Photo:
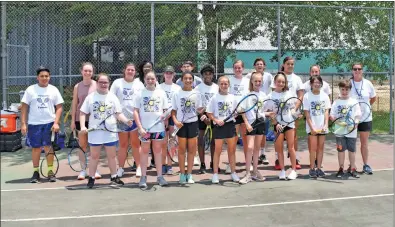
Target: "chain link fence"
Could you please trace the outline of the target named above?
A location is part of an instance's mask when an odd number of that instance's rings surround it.
[[[232,73],[233,62],[238,58],[245,63],[245,73],[253,71],[253,61],[259,57],[266,61],[266,71],[273,73],[277,72],[285,56],[293,56],[296,60],[295,71],[306,82],[310,65],[319,64],[324,78],[331,86],[335,98],[338,92],[337,84],[340,79],[349,77],[352,62],[360,62],[364,63],[365,78],[371,80],[375,87],[378,99],[373,106],[375,133],[392,133],[392,102],[393,98],[392,73],[393,17],[393,2],[305,2],[301,5],[233,3],[144,3],[122,2],[6,2],[6,10],[7,66],[7,84],[1,91],[7,98],[7,105],[19,102],[19,91],[36,82],[35,69],[42,64],[52,70],[51,83],[57,86],[61,91],[65,100],[65,113],[70,110],[71,99],[73,86],[81,80],[79,69],[82,62],[89,61],[95,65],[96,73],[106,72],[114,79],[119,77],[125,64],[131,62],[138,64],[146,60],[153,62],[155,71],[160,75],[166,65],[173,65],[179,74],[182,62],[189,60],[195,63],[195,72],[208,63],[215,65],[217,76]]]

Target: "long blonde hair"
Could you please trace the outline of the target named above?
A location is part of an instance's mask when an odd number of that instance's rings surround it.
[[[249,83],[249,91],[252,92],[253,90],[253,84],[252,80],[253,82],[253,77],[256,75],[260,75],[262,78],[263,81],[263,77],[262,73],[257,72],[253,72],[251,75]]]

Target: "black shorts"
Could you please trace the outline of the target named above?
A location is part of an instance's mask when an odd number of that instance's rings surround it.
[[[371,132],[372,130],[372,121],[368,121],[370,122],[363,122],[358,124],[358,128],[357,128],[359,132]]]
[[[284,133],[289,130],[293,129],[295,129],[288,126],[287,125],[284,129],[283,127],[283,131],[280,133]],[[273,126],[274,132],[277,133],[276,126]]]
[[[237,135],[236,134],[235,122],[233,121],[229,122],[227,122],[222,126],[218,126],[216,124],[213,128],[213,139],[224,139],[233,138]]]
[[[239,115],[235,118],[236,122],[235,124],[238,125],[244,123],[244,121],[241,115]]]
[[[265,135],[266,124],[265,119],[261,118],[259,118],[255,120],[251,125],[253,128],[254,129],[250,132],[247,132],[247,135]]]
[[[321,133],[313,135],[310,133],[307,134],[310,136],[326,136],[326,134],[321,134]]]
[[[200,115],[198,118],[198,126],[199,130],[205,130],[207,127],[206,123],[203,123],[205,122],[200,120]]]
[[[79,121],[76,121],[75,124],[76,130],[79,131],[81,130],[81,126]],[[85,122],[85,126],[88,130],[89,126],[89,124],[86,120]]]
[[[177,136],[181,138],[185,138],[189,139],[190,138],[194,138],[198,136],[199,130],[198,125],[198,121],[194,121],[196,122],[187,123],[183,123],[183,127],[181,127],[177,133]]]

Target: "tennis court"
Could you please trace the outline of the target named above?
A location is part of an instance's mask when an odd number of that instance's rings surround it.
[[[137,186],[138,181],[129,171],[123,178],[126,184],[122,187],[109,186],[108,170],[104,158],[100,170],[104,179],[98,180],[96,189],[86,189],[86,181],[76,181],[76,174],[67,165],[65,151],[57,152],[61,161],[57,183],[50,183],[30,184],[31,171],[30,152],[1,153],[1,184],[2,188],[1,199],[1,226],[42,226],[46,225],[57,226],[144,226],[240,226],[244,225],[259,226],[393,226],[393,136],[381,135],[372,137],[370,141],[370,163],[375,172],[372,176],[363,175],[357,180],[349,178],[339,179],[332,176],[337,168],[337,156],[334,147],[334,139],[327,139],[324,160],[324,168],[329,176],[316,180],[308,179],[308,156],[306,140],[301,139],[299,146],[305,152],[299,152],[303,167],[297,180],[293,181],[277,181],[278,172],[273,169],[274,153],[272,144],[268,143],[270,166],[259,166],[263,173],[267,178],[265,182],[254,182],[241,186],[231,182],[229,175],[219,175],[223,181],[218,185],[211,185],[211,173],[193,176],[196,181],[194,185],[181,186],[177,184],[178,176],[165,177],[172,184],[166,188],[149,185],[149,190],[141,191]],[[241,178],[244,174],[242,163],[238,163],[238,174]],[[148,182],[154,182],[155,171],[149,172]],[[237,160],[244,160],[240,146],[237,153]],[[224,151],[221,159],[223,168],[228,157]],[[357,159],[358,168],[361,168],[361,158],[358,152]],[[205,157],[208,164],[209,157]]]

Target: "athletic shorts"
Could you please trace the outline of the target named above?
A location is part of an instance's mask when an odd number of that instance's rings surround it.
[[[125,131],[125,132],[129,132],[137,130],[137,125],[135,121],[134,120],[132,126],[128,127]]]
[[[232,138],[236,136],[236,133],[235,122],[233,121],[229,122],[226,122],[223,126],[219,126],[215,125],[212,130],[213,135],[213,139],[225,139]]]
[[[356,143],[357,139],[356,138],[344,137],[336,137],[336,141],[337,151],[339,152],[343,152],[347,150],[350,152],[355,152],[356,150]]]
[[[75,124],[76,130],[79,131],[81,130],[81,125],[79,121],[76,121]],[[89,126],[89,124],[86,120],[85,122],[85,126],[88,130]]]
[[[372,121],[368,121],[370,122],[363,122],[358,124],[358,128],[357,128],[359,132],[371,132],[372,130]]]
[[[253,128],[254,129],[250,132],[247,132],[247,135],[265,135],[266,122],[265,119],[261,118],[259,118],[255,120],[251,125]],[[254,128],[254,125],[258,125],[256,126]]]
[[[235,124],[238,125],[244,123],[244,121],[241,115],[239,115],[235,118],[236,122]]]
[[[198,125],[198,121],[194,121],[196,122],[187,123],[183,123],[183,127],[181,127],[177,133],[177,136],[181,138],[185,138],[189,139],[190,138],[194,138],[198,136],[199,130]]]
[[[150,142],[152,140],[163,140],[166,136],[166,132],[164,131],[162,132],[157,132],[147,133],[147,134],[144,138],[140,138],[140,141],[143,142]]]
[[[89,143],[89,145],[93,147],[102,146],[117,146],[118,142],[119,141],[113,141],[115,142],[111,142],[98,144]]]
[[[33,125],[28,125],[26,142],[26,146],[28,146],[34,148],[40,148],[44,146],[50,146],[51,144],[51,137],[52,133],[51,129],[54,123],[52,122],[47,124]]]
[[[199,116],[198,123],[199,130],[205,130],[207,128],[207,124],[205,122],[200,120],[200,118]]]
[[[284,130],[280,133],[284,133],[289,130],[293,129],[295,129],[288,126],[284,126],[286,127],[282,129]],[[273,126],[273,129],[275,133],[277,133],[276,126]]]

